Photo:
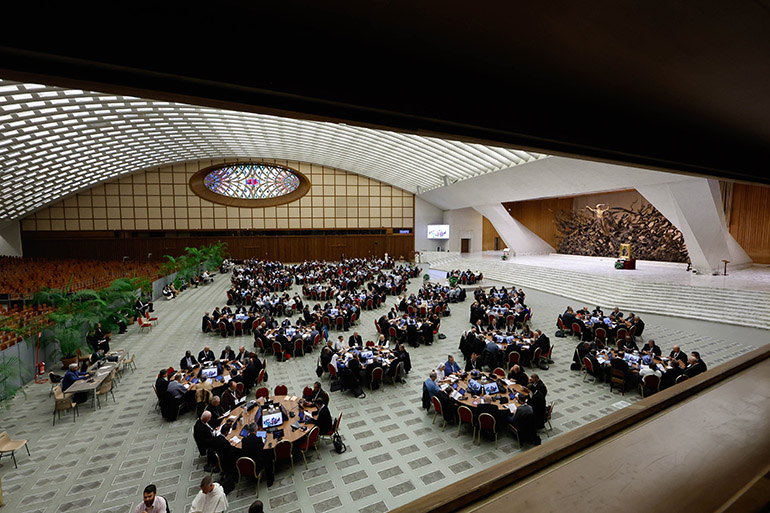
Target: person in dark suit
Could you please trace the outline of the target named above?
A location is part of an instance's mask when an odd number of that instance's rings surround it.
[[[208,361],[214,361],[216,358],[214,353],[209,346],[205,346],[203,350],[199,352],[198,358],[198,362],[201,364]]]
[[[529,379],[528,388],[532,391],[538,391],[542,393],[543,397],[547,396],[547,388],[545,384],[540,379],[538,374],[533,373]]]
[[[645,327],[645,323],[638,316],[634,316],[632,323],[632,325],[637,327],[636,328],[635,337],[641,337],[643,333]]]
[[[660,388],[662,390],[668,388],[672,386],[676,383],[676,379],[680,376],[684,374],[684,370],[674,359],[672,367],[666,370],[663,375],[661,379]]]
[[[185,354],[185,355],[180,361],[180,369],[187,370],[191,369],[198,364],[197,360],[195,358],[188,349]]]
[[[221,352],[220,359],[230,361],[235,360],[236,355],[229,345],[224,348],[225,349]]]
[[[514,364],[511,369],[508,375],[508,379],[511,380],[520,385],[525,386],[529,383],[529,379],[527,375],[521,368],[518,364]]]
[[[156,377],[155,387],[157,391],[158,400],[161,407],[160,402],[166,397],[166,393],[168,388],[168,382],[166,378],[167,373],[167,369],[161,369],[158,374],[157,379]]]
[[[537,434],[535,425],[536,423],[533,407],[527,402],[517,408],[515,413],[508,416],[508,421],[517,431],[519,439],[522,443],[531,443],[535,445],[541,445],[541,440]]]
[[[549,351],[551,346],[549,338],[540,330],[535,330],[534,334],[536,338],[531,349],[534,355],[534,350],[539,347],[541,350],[541,356],[546,355]],[[536,364],[539,362],[533,362]]]
[[[616,307],[615,307],[613,311],[609,314],[609,318],[613,321],[615,322],[619,322],[623,320],[623,312],[618,309],[620,308]]]
[[[224,419],[223,416],[226,410],[222,407],[220,397],[218,396],[213,396],[210,401],[206,408],[207,411],[211,412],[211,417],[208,423],[212,428],[216,429],[219,425]]]
[[[545,426],[546,404],[545,393],[540,389],[536,388],[534,390],[530,389],[530,393],[528,401],[527,401],[532,407],[534,415],[535,429],[541,429]]]
[[[196,422],[193,429],[193,437],[201,455],[205,454],[207,449],[211,447],[215,436],[214,430],[211,426],[210,423],[212,416],[210,411],[206,410]]]
[[[327,405],[324,400],[319,398],[315,403],[318,408],[317,413],[312,423],[318,427],[321,435],[324,435],[330,432],[333,424],[330,412]]]
[[[362,337],[358,334],[357,330],[349,337],[348,344],[351,347],[361,347],[363,346],[363,342]]]
[[[481,370],[481,363],[479,359],[479,355],[476,352],[472,353],[470,358],[467,362],[465,367],[465,371],[468,372],[474,370]]]
[[[237,383],[231,380],[229,383],[228,389],[223,393],[221,398],[222,406],[225,410],[232,410],[236,405],[237,401],[241,398],[241,394],[237,391]]]
[[[691,378],[707,370],[706,364],[701,360],[699,352],[693,351],[688,359],[688,364],[684,370],[684,374]]]
[[[654,356],[660,357],[662,353],[660,347],[656,345],[654,340],[650,339],[647,344],[643,346],[641,350],[642,354],[647,354],[651,356],[656,357]]]
[[[631,353],[632,352],[639,351],[639,348],[635,341],[628,335],[622,340],[618,341],[618,350]]]
[[[242,375],[242,382],[244,386],[244,393],[248,394],[254,386],[258,378],[259,371],[257,369],[255,362],[251,359],[247,357],[243,362],[245,366]]]
[[[235,356],[234,360],[239,362],[241,363],[245,363],[248,358],[248,352],[246,351],[244,346],[240,346],[239,351]]]
[[[257,427],[255,423],[251,423],[246,426],[248,434],[242,441],[242,447],[240,456],[250,458],[255,462],[257,473],[261,470],[264,470],[268,487],[272,486],[274,479],[273,467],[272,463],[273,455],[273,451],[264,451],[264,440],[260,437],[256,436]]]
[[[669,358],[681,361],[682,363],[687,364],[688,358],[685,352],[681,351],[680,347],[678,345],[674,345],[671,352],[670,351]]]
[[[206,312],[202,318],[202,332],[204,333],[208,333],[211,329],[210,324],[212,321],[211,317],[209,312]]]

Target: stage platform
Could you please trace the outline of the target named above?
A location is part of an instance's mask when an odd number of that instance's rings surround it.
[[[480,270],[488,279],[526,288],[532,288],[576,300],[575,306],[589,306],[600,305],[607,309],[617,306],[626,311],[660,314],[746,326],[770,329],[770,266],[756,265],[734,270],[728,269],[727,276],[701,275],[686,271],[686,264],[661,262],[637,261],[637,270],[619,270],[614,268],[615,258],[590,257],[554,254],[511,257],[503,262],[501,251],[467,254],[451,253],[431,255],[430,268],[439,271],[465,269]]]

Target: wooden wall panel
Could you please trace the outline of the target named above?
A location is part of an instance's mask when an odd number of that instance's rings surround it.
[[[554,217],[553,212],[560,209],[568,210],[572,210],[574,198],[571,197],[567,198],[553,198],[515,202],[502,203],[512,216],[550,245],[554,247],[558,247],[557,238],[557,231],[554,222]]]
[[[770,264],[770,188],[762,186],[735,183],[733,189],[732,208],[730,219],[729,231],[752,259],[757,263]]]
[[[498,233],[492,223],[485,217],[483,217],[483,227],[482,232],[483,236],[482,245],[482,251],[488,251],[495,250],[495,239],[500,237]],[[505,243],[501,238],[499,244],[500,245],[499,249],[501,250],[505,247]]]
[[[237,259],[250,258],[274,259],[284,262],[298,262],[314,259],[339,260],[343,254],[347,257],[381,256],[386,252],[395,258],[403,257],[412,260],[414,251],[414,234],[350,235],[315,235],[205,236],[136,238],[125,232],[22,232],[22,241],[25,257],[93,258],[107,260],[119,260],[126,256],[135,261],[145,261],[149,252],[154,260],[162,260],[164,255],[177,256],[184,253],[185,247],[195,247],[220,241],[227,243],[232,257]]]

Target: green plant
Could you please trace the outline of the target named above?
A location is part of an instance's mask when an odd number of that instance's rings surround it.
[[[10,401],[21,388],[19,384],[20,380],[20,363],[18,357],[12,357],[2,356],[0,360],[0,404],[3,404],[6,409],[10,407]]]

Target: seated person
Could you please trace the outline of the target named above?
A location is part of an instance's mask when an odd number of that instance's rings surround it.
[[[609,314],[609,318],[613,321],[617,323],[623,320],[623,312],[620,311],[618,307],[615,307],[613,311]]]
[[[318,426],[321,435],[324,435],[328,433],[332,430],[333,424],[330,412],[328,408],[328,404],[322,398],[318,398],[315,403],[318,409],[315,416],[312,420],[312,423]]]
[[[205,346],[203,350],[199,352],[198,359],[198,363],[202,364],[208,361],[214,361],[216,358],[214,353],[209,346]]]
[[[211,427],[215,429],[221,424],[225,417],[224,415],[227,410],[222,407],[220,397],[215,395],[211,399],[205,410],[211,412],[211,418],[209,422],[208,422]]]
[[[256,435],[257,427],[255,423],[251,423],[246,426],[248,434],[242,441],[242,448],[238,457],[246,457],[252,459],[255,464],[257,473],[264,469],[268,487],[272,486],[274,479],[273,466],[272,461],[275,453],[271,450],[264,451],[264,440],[260,437]]]
[[[328,394],[323,390],[320,381],[314,382],[312,391],[309,396],[303,396],[303,400],[305,405],[313,404],[319,399],[325,400],[324,402],[328,403]]]
[[[76,363],[69,364],[68,370],[63,377],[61,384],[62,391],[65,392],[73,384],[78,380],[87,379],[91,377],[90,373],[78,371],[78,367]],[[82,403],[86,401],[88,397],[88,392],[79,392],[74,394],[73,401],[77,403]]]
[[[641,379],[642,385],[644,382],[644,378],[649,375],[653,375],[661,379],[663,375],[661,371],[657,369],[657,364],[653,362],[642,366],[639,373]],[[656,392],[657,389],[648,388],[649,387],[644,386],[644,395],[645,397]]]
[[[515,413],[508,416],[508,421],[517,431],[519,439],[522,443],[531,443],[534,445],[540,445],[541,441],[537,433],[535,413],[533,408],[530,403],[531,399],[527,398],[525,403],[518,407]]]
[[[637,351],[639,351],[638,345],[636,343],[629,335],[625,335],[627,336],[622,340],[618,341],[618,350],[630,353]]]
[[[690,378],[695,376],[706,371],[707,369],[705,362],[701,360],[699,352],[693,351],[688,359],[688,364],[684,370],[684,374]]]
[[[443,380],[445,376],[445,364],[443,363],[439,363],[439,364],[435,370],[435,371],[437,375],[437,380]]]
[[[654,357],[661,357],[661,348],[655,344],[654,340],[650,339],[646,345],[642,347],[641,352],[643,354],[647,354]]]
[[[221,353],[220,358],[222,360],[230,361],[235,360],[235,353],[228,344]]]
[[[448,355],[448,359],[444,365],[444,371],[445,375],[449,375],[457,373],[462,373],[462,370],[459,365],[454,359],[452,355]]]
[[[241,399],[242,395],[240,393],[237,388],[237,382],[231,380],[228,385],[228,389],[222,394],[221,401],[222,407],[226,410],[231,410],[235,408],[237,401]]]
[[[194,356],[191,353],[191,351],[187,350],[184,357],[180,361],[180,369],[185,370],[189,370],[198,365],[198,363]]]
[[[525,386],[529,383],[529,379],[527,375],[521,368],[518,364],[514,364],[511,368],[508,375],[508,379],[520,385]]]
[[[437,373],[434,371],[432,371],[429,376],[429,377],[425,382],[428,394],[428,402],[440,389],[436,382],[437,378]]]
[[[679,345],[674,345],[669,355],[669,358],[680,361],[685,364],[689,363],[688,362],[688,358],[686,353],[681,350]]]

